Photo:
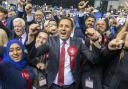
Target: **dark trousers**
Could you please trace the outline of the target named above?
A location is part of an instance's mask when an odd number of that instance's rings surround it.
[[[74,83],[70,85],[68,85],[60,86],[55,84],[51,84],[53,85],[49,88],[52,89],[76,89],[75,85],[76,87],[76,84]]]

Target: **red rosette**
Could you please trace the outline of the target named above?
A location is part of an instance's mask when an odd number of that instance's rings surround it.
[[[71,59],[71,65],[70,66],[72,70],[73,70],[75,63],[75,57],[78,51],[77,47],[75,45],[71,45],[70,47],[69,45],[68,52],[68,53]]]
[[[22,72],[22,76],[27,82],[27,89],[31,89],[30,78],[29,74],[27,70],[23,70]]]

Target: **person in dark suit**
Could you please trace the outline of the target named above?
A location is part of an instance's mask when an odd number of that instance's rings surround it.
[[[116,38],[109,42],[108,46],[109,52],[108,50],[109,54],[108,57],[109,55],[109,57],[106,69],[104,74],[103,89],[127,89],[128,87],[128,68],[127,70],[128,62],[128,34],[126,30],[127,30],[128,26],[128,20],[126,20],[125,24],[121,31],[118,33]]]
[[[24,45],[25,42],[27,37],[27,33],[25,29],[26,29],[25,21],[21,18],[15,18],[13,21],[14,28],[13,33],[12,39],[16,39],[16,38],[20,40]]]
[[[85,46],[81,39],[77,38],[71,38],[71,36],[70,36],[73,30],[73,23],[71,19],[67,17],[64,17],[60,19],[58,26],[58,36],[52,37],[49,38],[48,43],[46,43],[46,44],[34,49],[33,50],[37,57],[41,55],[46,52],[48,52],[48,62],[46,71],[47,75],[47,80],[49,89],[78,89],[80,81],[80,77],[81,73],[80,68],[81,57],[86,59],[92,62],[92,63],[96,63],[98,60],[99,55],[98,54],[100,50],[98,47],[97,49],[98,45],[94,50],[95,51],[89,51],[86,45]],[[28,35],[30,36],[32,35]],[[32,37],[28,37],[30,38]]]
[[[6,25],[7,27],[7,20],[6,22],[8,11],[6,9],[1,6],[0,7],[0,22],[1,20],[5,27]]]
[[[74,35],[81,38],[85,39],[85,33],[86,29],[90,28],[94,28],[95,22],[96,22],[96,18],[92,15],[89,16],[85,18],[87,19],[84,20],[84,24],[83,29],[81,27],[79,30],[79,28],[75,30]],[[82,33],[79,31],[81,28],[82,32]]]
[[[21,18],[15,18],[13,21],[14,28],[13,33],[12,39],[18,39],[24,44],[25,44],[27,40],[28,30],[26,26],[25,21]],[[30,29],[36,30],[34,31],[37,33],[38,33],[40,29],[39,25],[37,24],[31,24],[29,28]]]
[[[4,8],[1,6],[0,7],[0,28],[1,28],[6,31],[7,34],[10,39],[11,37],[11,30],[10,32],[11,28],[12,26],[13,28],[12,23],[12,19],[11,18],[7,18],[8,11]]]
[[[28,26],[29,25],[33,23],[35,23],[39,24],[41,29],[39,30],[43,31],[44,29],[45,16],[43,12],[41,10],[37,10],[33,16],[32,11],[32,3],[31,5],[30,3],[26,5],[25,8],[25,9],[27,16],[26,15],[27,21]]]
[[[102,89],[102,73],[103,67],[104,65],[102,61],[106,61],[104,60],[103,59],[101,55],[100,56],[99,61],[96,63],[95,64],[90,62],[90,61],[87,60],[81,63],[85,66],[82,67],[82,75],[81,80],[83,89]],[[85,45],[90,49],[88,50],[93,51],[95,47],[96,46],[92,46],[93,41],[98,40],[102,41],[102,37],[98,31],[97,31],[93,28],[88,28],[87,30],[86,28],[85,36],[86,34]],[[101,45],[101,52],[103,48]],[[101,39],[98,39],[99,38]]]
[[[47,65],[47,61],[48,55],[46,52],[45,54],[40,56],[41,57],[36,57],[36,59],[32,60],[31,58],[31,63],[29,64],[34,65],[32,66],[36,67],[37,70],[35,70],[36,75],[35,82],[34,84],[37,89],[47,89],[47,83],[46,82],[42,84],[38,82],[45,81],[46,81],[46,74],[45,69],[41,70],[43,69],[40,69],[40,63],[45,63],[43,64]],[[49,36],[48,35],[46,32],[39,32],[39,33],[36,38],[35,43],[35,45],[34,45],[36,48],[40,46],[41,45],[45,44],[47,41]],[[33,63],[35,64],[30,64],[32,63]],[[38,66],[39,64],[39,68]],[[32,47],[31,48],[32,50]]]
[[[3,24],[0,20],[0,28],[4,30],[6,32],[9,39],[12,38],[12,31],[8,30]]]

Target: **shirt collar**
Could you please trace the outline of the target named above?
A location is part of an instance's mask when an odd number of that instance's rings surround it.
[[[70,37],[67,41],[66,39],[66,44],[69,45],[70,45]],[[60,40],[60,45],[64,44],[63,43],[63,40],[61,38]]]
[[[27,33],[25,31],[24,33],[21,37],[23,38],[26,37]]]

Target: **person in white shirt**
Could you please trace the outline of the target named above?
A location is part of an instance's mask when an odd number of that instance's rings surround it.
[[[25,21],[21,18],[16,18],[13,20],[14,30],[14,35],[13,39],[16,38],[17,38],[24,44],[26,40],[27,34],[25,30],[26,26],[25,25]]]

